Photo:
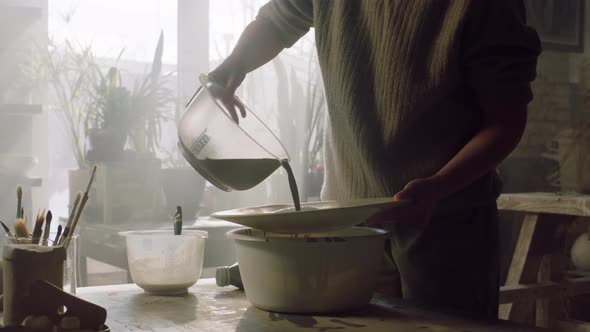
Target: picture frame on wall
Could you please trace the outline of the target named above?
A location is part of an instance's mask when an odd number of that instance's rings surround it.
[[[539,35],[544,50],[550,50],[568,52],[582,53],[584,49],[585,0],[526,0],[527,18],[528,24],[535,28]]]

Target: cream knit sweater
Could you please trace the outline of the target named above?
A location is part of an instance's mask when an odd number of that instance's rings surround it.
[[[325,179],[321,199],[347,199],[392,196],[410,180],[432,175],[447,163],[470,139],[478,129],[481,121],[480,104],[498,106],[528,103],[531,99],[530,83],[535,77],[536,59],[541,49],[536,33],[525,25],[523,1],[510,0],[273,0],[260,9],[257,19],[270,21],[287,48],[314,26],[317,48],[329,110],[324,148],[325,162]],[[478,201],[494,201],[500,191],[494,175],[489,174],[452,198],[459,204]]]

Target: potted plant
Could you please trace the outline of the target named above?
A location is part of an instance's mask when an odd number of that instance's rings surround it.
[[[172,112],[174,99],[171,89],[167,85],[172,74],[162,75],[163,34],[160,34],[150,72],[135,80],[132,86],[128,87],[123,84],[121,69],[114,65],[105,72],[95,59],[89,47],[77,48],[66,42],[65,50],[55,50],[49,62],[50,82],[58,101],[57,106],[63,111],[69,130],[75,155],[80,169],[70,171],[70,198],[83,186],[89,164],[102,163],[97,175],[96,193],[85,211],[93,212],[101,219],[106,222],[116,219],[129,219],[133,212],[146,218],[158,213],[161,206],[161,200],[159,176],[160,162],[156,155],[159,145],[162,122],[172,118],[168,114]]]
[[[100,83],[95,86],[94,95],[88,107],[85,129],[88,131],[90,147],[86,157],[95,159],[90,162],[121,160],[123,156],[123,150],[128,140],[132,151],[141,156],[149,155],[155,158],[156,151],[159,147],[162,121],[171,120],[169,109],[175,100],[171,89],[165,85],[171,74],[162,76],[163,35],[161,32],[150,71],[146,76],[135,81],[131,90],[122,84],[121,73],[119,69],[111,66],[106,75],[100,77]]]
[[[96,89],[97,93],[89,110],[86,121],[86,127],[88,138],[88,149],[86,152],[86,160],[91,163],[121,160],[123,155],[124,149],[131,124],[131,103],[129,90],[121,85],[121,80],[120,75],[117,69],[112,67]],[[91,122],[91,126],[87,125]]]

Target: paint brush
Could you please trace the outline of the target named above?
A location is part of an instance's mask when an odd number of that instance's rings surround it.
[[[34,244],[38,244],[40,239],[42,235],[42,228],[45,220],[44,211],[41,213],[40,211],[37,215],[33,230],[32,239],[32,243]]]
[[[0,223],[3,229],[4,229],[8,236],[13,237],[13,235],[10,230],[10,229],[4,222],[0,221]]]
[[[57,232],[53,242],[53,246],[58,246],[59,239],[62,232],[62,225],[58,225]]]
[[[177,206],[176,209],[175,214],[174,231],[174,235],[181,235],[182,229],[182,225],[183,219],[182,214],[182,210],[181,206]]]
[[[17,219],[14,225],[14,228],[16,236],[20,238],[28,238],[30,237],[30,233],[26,224],[26,219],[20,218],[18,219]]]
[[[63,236],[59,241],[57,244],[62,244],[65,239],[65,237],[69,232],[69,230],[72,225],[73,220],[75,216],[76,211],[79,204],[82,196],[82,192],[78,192],[76,196],[75,200],[69,215],[68,220],[64,229],[62,230],[64,231]]]
[[[16,218],[21,218],[23,217],[22,198],[22,189],[21,185],[17,185],[16,193],[17,195],[17,209]]]
[[[43,238],[42,243],[43,245],[47,246],[48,244],[48,240],[50,232],[51,223],[52,219],[52,212],[49,210],[47,213],[45,222],[45,226],[42,238]]]
[[[15,240],[16,243],[20,243],[18,239],[10,230],[10,229],[4,222],[0,221],[0,223],[2,227],[5,231],[6,232],[8,237]],[[10,240],[9,241],[10,243]]]
[[[72,223],[72,225],[67,236],[66,242],[64,243],[64,247],[67,249],[72,236],[79,221],[82,212],[89,197],[88,194],[94,179],[97,167],[98,166],[94,165],[92,171],[91,176],[88,183],[86,190],[83,195],[81,201],[77,210],[76,215]]]

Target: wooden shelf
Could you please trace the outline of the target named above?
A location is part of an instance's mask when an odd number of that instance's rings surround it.
[[[38,104],[0,104],[0,115],[4,114],[28,116],[42,113],[42,105]]]
[[[23,185],[34,187],[40,187],[42,184],[42,178],[34,178],[22,176],[16,176],[12,175],[0,174],[0,179],[10,179],[14,182],[19,183]]]
[[[23,8],[45,8],[47,5],[47,0],[0,0],[0,6],[12,7]]]

